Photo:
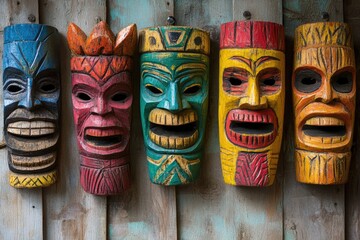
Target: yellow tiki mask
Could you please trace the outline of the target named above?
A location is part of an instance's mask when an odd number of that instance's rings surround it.
[[[314,184],[338,184],[347,182],[350,163],[355,109],[355,94],[356,90],[355,81],[355,61],[351,33],[347,24],[326,22],[327,23],[315,23],[302,25],[297,28],[295,34],[295,41],[294,68],[292,80],[293,98],[293,104],[295,116],[295,157],[296,175],[299,182]]]
[[[283,26],[269,22],[247,21],[238,21],[222,24],[220,36],[220,59],[219,82],[219,135],[222,169],[225,183],[240,186],[268,186],[272,184],[275,177],[282,138],[285,88],[285,76],[284,33]]]

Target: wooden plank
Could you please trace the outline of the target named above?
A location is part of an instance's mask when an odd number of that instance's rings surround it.
[[[0,220],[0,239],[43,239],[43,220],[42,216],[43,212],[42,189],[16,189],[11,187],[8,182],[8,174],[9,170],[7,161],[8,155],[6,148],[2,148],[0,151],[0,175],[0,205],[1,209]],[[15,1],[3,1],[0,13],[2,17],[0,21],[0,51],[2,56],[3,42],[3,30],[8,24],[29,23],[28,17],[31,13],[35,18],[35,23],[38,23],[38,1],[29,1],[23,0]],[[0,91],[0,109],[3,109],[3,91],[1,86]],[[0,128],[3,129],[3,124],[4,120],[3,111],[0,112]],[[0,71],[2,76],[2,58],[0,61]],[[3,141],[3,131],[1,131],[0,136],[1,141]]]
[[[360,239],[360,194],[360,177],[358,173],[360,172],[360,156],[359,152],[360,146],[359,117],[358,113],[355,122],[354,130],[355,134],[354,145],[353,157],[352,162],[350,168],[350,175],[348,184],[346,186],[346,206],[345,233],[346,239],[351,240],[355,240]],[[359,53],[360,47],[360,31],[357,30],[360,28],[360,20],[359,16],[360,6],[360,2],[356,1],[344,0],[344,10],[345,22],[351,25],[354,43],[355,53]],[[359,56],[356,56],[357,75],[359,73],[360,65],[360,60]],[[357,98],[357,107],[360,103],[360,98]],[[358,86],[357,90],[359,93],[359,82],[357,82]],[[357,77],[359,80],[359,75]]]
[[[62,36],[60,48],[61,66],[62,101],[61,132],[60,146],[58,158],[58,168],[59,178],[55,186],[45,190],[44,199],[46,204],[44,210],[45,230],[44,234],[46,239],[106,239],[106,217],[107,209],[106,204],[107,200],[106,197],[99,197],[84,192],[80,185],[79,170],[79,155],[76,140],[76,135],[73,122],[71,96],[71,82],[69,65],[70,55],[66,40],[67,27],[70,21],[74,22],[84,30],[88,34],[99,20],[106,20],[106,0],[77,0],[72,1],[42,0],[39,5],[41,22],[56,27]]]
[[[3,28],[6,26],[18,23],[38,23],[39,21],[38,0],[7,0],[1,2],[0,15],[1,16],[0,21],[0,31],[3,31]]]
[[[219,38],[220,24],[236,19],[243,20],[242,13],[248,6],[252,6],[251,1],[242,1],[240,6],[237,1],[219,1],[213,0],[191,1],[185,2],[178,0],[175,4],[175,16],[179,24],[196,26],[209,30],[212,40],[211,44],[210,83],[210,94],[209,111],[205,149],[205,156],[202,162],[201,177],[195,184],[178,188],[177,192],[178,214],[178,231],[181,239],[282,239],[282,188],[281,177],[278,175],[273,186],[265,188],[246,188],[227,185],[223,181],[219,156],[218,129],[218,94]],[[281,1],[276,1],[275,6],[279,7],[276,12],[281,15]],[[255,17],[261,7],[251,10]]]
[[[150,183],[149,177],[147,172],[146,157],[144,146],[139,113],[139,72],[135,70],[140,68],[137,58],[133,74],[134,92],[133,113],[131,139],[131,152],[132,188],[128,193],[121,196],[113,197],[109,198],[108,205],[109,239],[177,239],[176,218],[176,205],[175,188],[155,185]],[[128,1],[113,0],[109,2],[110,17],[109,22],[112,29],[115,32],[132,23],[137,23],[138,31],[143,28],[153,26],[162,25],[166,24],[166,20],[169,15],[173,15],[173,0],[149,1],[138,0]]]
[[[233,20],[245,20],[244,13],[245,11],[249,11],[251,15],[251,20],[258,21],[265,21],[264,20],[277,23],[282,24],[282,1],[276,0],[269,0],[265,1],[261,0],[244,1],[234,0],[233,3]]]
[[[340,185],[336,186],[320,186],[303,184],[296,182],[295,178],[294,155],[294,130],[293,119],[291,94],[287,94],[285,113],[292,113],[290,117],[285,119],[284,137],[283,146],[286,150],[284,160],[285,160],[284,179],[284,239],[344,239],[344,235],[345,223],[344,186]],[[322,21],[322,12],[328,12],[330,17],[330,21],[342,21],[342,1],[337,0],[307,1],[284,0],[284,21],[287,53],[286,57],[287,79],[291,79],[293,58],[292,54],[294,33],[296,26],[304,23]],[[290,81],[285,92],[292,92]]]

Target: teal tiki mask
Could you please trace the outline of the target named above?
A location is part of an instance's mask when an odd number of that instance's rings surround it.
[[[189,183],[195,180],[199,173],[206,122],[208,103],[209,73],[209,52],[210,42],[209,35],[202,30],[189,27],[168,26],[164,27],[150,28],[143,30],[140,34],[141,72],[140,97],[140,106],[142,126],[147,156],[150,179],[153,183],[165,185],[176,185]]]

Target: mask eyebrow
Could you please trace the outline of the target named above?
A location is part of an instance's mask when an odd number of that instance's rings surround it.
[[[255,61],[255,67],[259,67],[262,64],[268,61],[279,61],[281,60],[277,58],[272,56],[263,56],[259,58]]]
[[[185,75],[194,75],[198,73],[205,74],[207,66],[205,64],[201,63],[187,63],[178,67],[175,71],[175,77],[176,79],[181,78]]]
[[[143,69],[141,74],[143,78],[146,74],[149,74],[160,80],[161,80],[164,78],[168,80],[166,81],[171,81],[172,79],[172,74],[170,70],[166,67],[160,64],[146,62],[142,64]]]
[[[228,59],[240,61],[244,63],[254,72],[255,72],[255,69],[264,63],[268,61],[280,61],[280,59],[272,56],[262,56],[255,60],[255,61],[251,59],[246,58],[241,56],[234,56]]]

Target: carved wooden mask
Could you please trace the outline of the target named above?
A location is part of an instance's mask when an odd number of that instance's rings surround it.
[[[267,186],[272,184],[275,177],[282,137],[283,127],[285,84],[284,34],[283,26],[269,22],[245,21],[237,21],[221,24],[220,41],[219,97],[219,137],[222,168],[225,183],[240,186]]]
[[[132,59],[137,43],[137,32],[135,24],[129,26],[118,33],[116,37],[105,22],[100,22],[94,28],[89,37],[77,26],[73,23],[69,24],[67,37],[69,46],[74,56],[71,60],[72,94],[74,121],[76,128],[78,146],[81,157],[80,170],[80,179],[83,189],[87,192],[98,195],[113,195],[121,193],[130,187],[130,152],[129,145],[131,118],[131,108],[133,99],[131,73],[133,63]]]
[[[10,185],[17,188],[28,188],[49,186],[56,181],[56,150],[59,137],[60,85],[58,51],[58,32],[56,28],[49,26],[37,24],[17,24],[5,28],[4,33],[3,66],[4,122],[4,135],[9,153],[8,161],[10,170],[9,179]]]
[[[354,121],[356,82],[354,53],[351,34],[348,25],[344,23],[315,23],[302,25],[297,28],[295,34],[295,44],[294,67],[292,82],[294,111],[295,115],[295,140],[296,148],[295,152],[296,174],[298,182],[316,184],[338,184],[347,182],[350,163]]]
[[[209,53],[210,41],[208,33],[201,30],[189,27],[168,26],[144,29],[140,34],[141,70],[140,99],[140,108],[143,133],[147,155],[149,175],[153,183],[165,185],[175,185],[184,184],[194,181],[199,173],[205,129],[208,103]]]

